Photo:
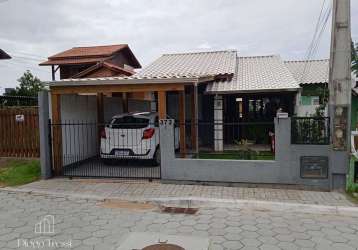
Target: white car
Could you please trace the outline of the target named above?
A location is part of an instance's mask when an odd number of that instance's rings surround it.
[[[155,165],[160,164],[159,130],[158,116],[157,113],[151,112],[143,112],[139,113],[127,113],[114,116],[109,124],[100,132],[101,140],[101,158],[105,161],[113,159],[151,159]],[[175,128],[175,149],[179,148],[179,132],[178,128]]]

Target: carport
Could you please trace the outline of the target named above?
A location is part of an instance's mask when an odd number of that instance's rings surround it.
[[[128,111],[129,96],[153,96],[158,114],[159,119],[166,119],[167,113],[168,93],[177,93],[179,102],[177,104],[179,122],[180,146],[180,154],[184,157],[187,151],[185,125],[185,115],[186,105],[185,96],[190,95],[191,123],[190,131],[192,148],[197,151],[197,129],[198,110],[197,106],[198,100],[197,89],[199,84],[212,79],[206,78],[188,77],[182,78],[178,77],[164,78],[147,78],[143,79],[132,77],[113,77],[107,78],[72,79],[50,82],[51,109],[52,157],[53,170],[55,175],[100,177],[151,178],[160,178],[160,167],[150,167],[140,168],[135,164],[125,162],[119,166],[106,166],[104,171],[103,165],[99,163],[100,128],[105,124],[106,105],[106,101],[113,99],[117,96],[122,104],[121,112]]]
[[[163,55],[139,72],[129,77],[117,77],[69,79],[50,82],[51,107],[52,117],[51,125],[52,145],[52,164],[55,175],[61,175],[66,174],[64,170],[70,168],[72,173],[80,167],[91,171],[86,176],[94,175],[98,177],[98,170],[102,171],[105,167],[96,163],[101,152],[99,145],[103,137],[102,130],[108,128],[105,123],[111,115],[121,113],[131,109],[131,97],[135,96],[140,97],[151,96],[150,112],[156,110],[159,119],[165,119],[169,116],[175,119],[175,131],[179,130],[179,151],[181,157],[185,157],[192,153],[197,156],[199,151],[199,138],[215,140],[214,131],[219,138],[218,128],[211,123],[205,128],[210,127],[210,133],[205,133],[206,129],[198,129],[199,120],[212,122],[212,116],[214,116],[214,96],[205,95],[204,91],[208,83],[215,81],[229,81],[235,73],[237,53],[231,50],[226,51],[168,54]],[[112,169],[108,167],[106,171],[115,177],[139,177],[136,172],[131,176],[132,168],[122,170],[127,174],[123,174],[118,168]],[[150,172],[158,173],[158,168]],[[146,178],[146,173],[138,175]],[[160,178],[160,175],[155,174],[155,178]],[[94,166],[97,171],[92,171]],[[155,136],[159,135],[159,129]],[[173,142],[177,145],[177,141]]]

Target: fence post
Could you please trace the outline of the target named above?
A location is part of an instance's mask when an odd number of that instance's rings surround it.
[[[288,162],[290,161],[290,157],[291,133],[291,118],[280,118],[276,117],[274,121],[275,121],[275,159],[279,161],[283,161]]]
[[[214,150],[217,151],[223,151],[223,96],[221,95],[216,95],[214,98]]]
[[[49,118],[49,104],[48,91],[42,91],[38,93],[39,116],[39,123],[40,145],[40,155],[41,171],[41,175],[43,179],[47,179],[52,177],[51,154],[50,142],[49,133],[49,124],[48,126]]]
[[[160,142],[161,164],[161,178],[166,179],[167,177],[168,168],[170,168],[172,164],[171,165],[172,162],[175,158],[175,152],[174,145],[175,141],[174,136],[174,123],[175,121],[171,119],[162,119],[159,121],[160,135]]]

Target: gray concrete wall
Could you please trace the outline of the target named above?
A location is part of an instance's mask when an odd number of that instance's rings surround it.
[[[286,184],[310,186],[328,190],[330,186],[331,175],[326,179],[304,179],[300,177],[300,162],[301,156],[330,156],[330,147],[327,145],[291,145],[291,121],[288,117],[287,119],[275,119],[276,156],[274,161],[263,160],[227,160],[185,159],[175,158],[174,149],[171,145],[173,145],[173,129],[168,120],[161,122],[160,127],[160,140],[162,161],[161,165],[162,169],[162,179],[166,181],[191,181],[214,182],[227,182],[250,183],[273,184]]]
[[[49,96],[48,91],[42,91],[38,93],[39,116],[39,124],[40,146],[40,156],[41,174],[41,178],[46,179],[52,177],[51,156],[50,137],[49,122],[50,117],[49,108]]]

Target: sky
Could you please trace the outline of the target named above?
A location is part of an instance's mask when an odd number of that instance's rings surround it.
[[[280,54],[284,60],[305,60],[323,2],[330,4],[331,0],[170,0],[7,0],[0,0],[0,47],[12,56],[12,60],[0,60],[0,93],[6,87],[15,87],[18,79],[27,69],[44,81],[51,80],[50,67],[37,66],[49,56],[73,47],[127,43],[144,67],[164,53],[234,49],[242,56]],[[328,58],[329,54],[331,20],[321,38],[317,51],[312,58],[318,59]],[[352,0],[351,8],[352,22],[352,39],[358,42],[358,0]]]

